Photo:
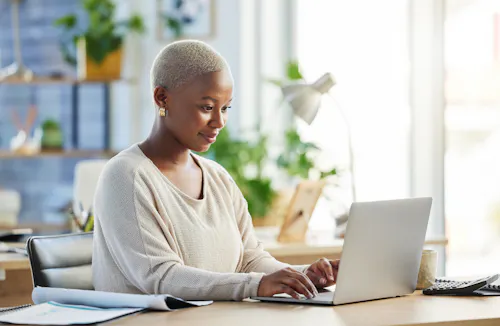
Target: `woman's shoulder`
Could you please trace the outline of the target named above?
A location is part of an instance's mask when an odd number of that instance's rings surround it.
[[[137,170],[141,168],[147,160],[147,158],[142,152],[136,143],[128,148],[121,151],[107,162],[102,173],[105,176],[110,177],[125,178],[132,177],[136,174]]]

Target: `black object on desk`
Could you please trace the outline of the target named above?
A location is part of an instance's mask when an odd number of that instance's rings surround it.
[[[495,274],[484,278],[466,281],[455,281],[451,280],[437,279],[435,284],[423,290],[423,294],[430,295],[453,295],[472,296],[495,295],[500,295],[500,286],[490,285],[498,279],[499,275]]]
[[[1,230],[0,231],[0,242],[24,242],[25,238],[33,234],[33,230],[29,228],[23,228],[23,229]]]

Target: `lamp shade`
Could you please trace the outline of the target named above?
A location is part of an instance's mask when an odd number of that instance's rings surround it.
[[[327,92],[335,85],[335,81],[333,77],[330,73],[326,73],[313,84],[296,84],[286,85],[282,87],[282,91],[284,98],[290,105],[295,115],[305,121],[306,123],[311,124],[314,120],[318,112],[321,102],[322,95]]]

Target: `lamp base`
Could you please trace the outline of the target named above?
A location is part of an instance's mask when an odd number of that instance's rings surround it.
[[[27,82],[31,81],[33,78],[33,72],[29,69],[23,65],[19,65],[15,62],[10,65],[1,69],[0,70],[0,82],[2,82],[14,79],[17,80],[21,80]]]

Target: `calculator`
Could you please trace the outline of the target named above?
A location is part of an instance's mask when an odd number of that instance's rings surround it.
[[[433,285],[423,290],[423,294],[430,295],[481,295],[474,292],[494,282],[498,279],[499,275],[495,274],[490,276],[478,279],[465,281],[438,281]]]

